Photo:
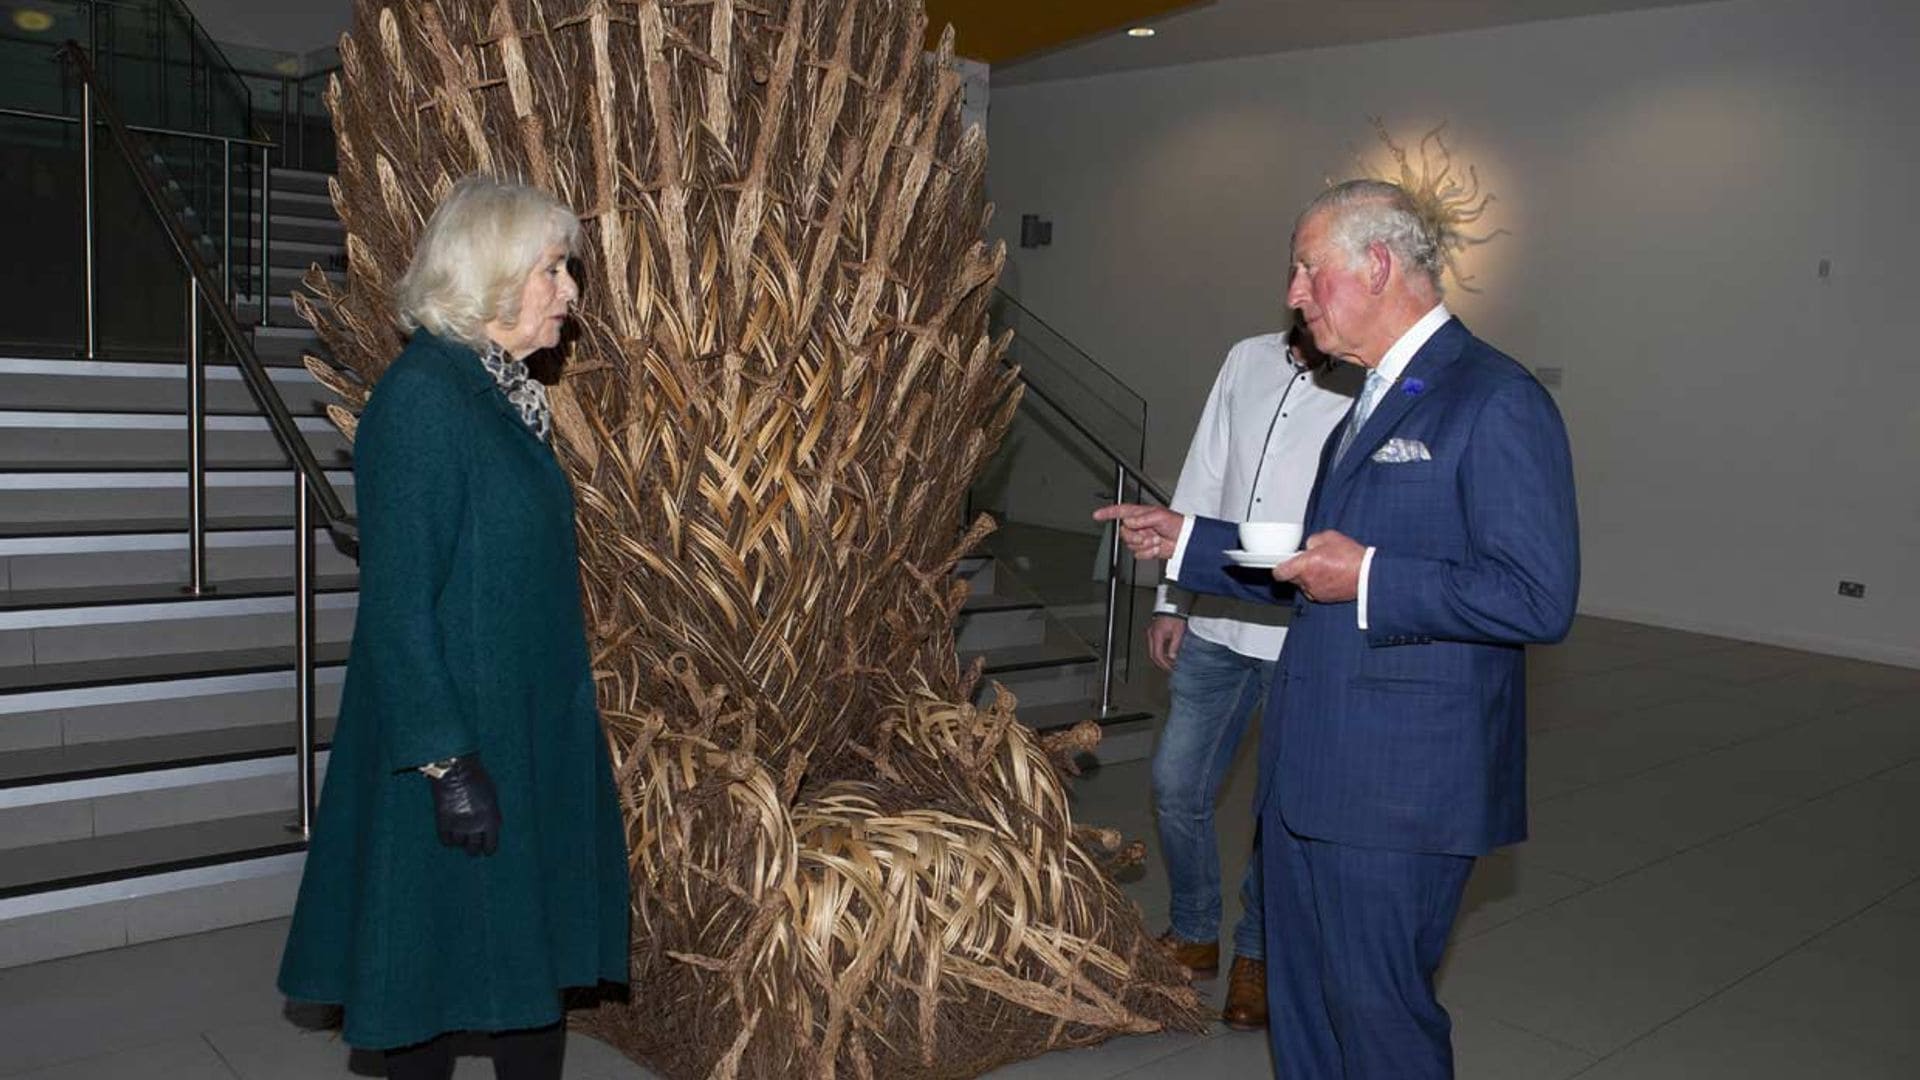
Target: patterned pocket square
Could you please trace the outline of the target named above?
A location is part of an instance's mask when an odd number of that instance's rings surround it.
[[[1419,440],[1391,438],[1370,456],[1372,461],[1387,464],[1396,464],[1431,460],[1432,456],[1427,446]]]

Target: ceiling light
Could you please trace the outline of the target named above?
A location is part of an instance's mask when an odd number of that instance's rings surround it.
[[[27,8],[15,10],[12,20],[16,27],[27,32],[37,33],[46,31],[54,25],[54,20],[51,15],[43,11]]]
[[[1155,28],[1144,26],[1136,26],[1128,29],[1126,32],[1129,37],[1138,38],[1148,38],[1153,37],[1156,33]]]

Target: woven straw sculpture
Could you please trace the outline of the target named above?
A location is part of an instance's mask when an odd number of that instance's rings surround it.
[[[599,1008],[585,1026],[671,1077],[970,1076],[1009,1060],[1124,1033],[1198,1027],[1197,1002],[1182,972],[1151,942],[1102,863],[1124,855],[1117,836],[1074,827],[1056,762],[1098,736],[1090,724],[1045,747],[1017,721],[1009,695],[970,705],[979,673],[957,663],[952,626],[966,593],[953,568],[992,526],[959,527],[964,492],[998,442],[1018,402],[1017,382],[987,331],[987,304],[1005,252],[984,242],[984,140],[961,128],[949,33],[935,57],[924,55],[925,15],[912,0],[463,0],[383,8],[361,0],[329,98],[340,146],[334,202],[347,231],[350,272],[344,289],[313,272],[298,303],[333,357],[307,366],[343,399],[332,416],[349,435],[368,388],[401,345],[391,296],[427,214],[457,177],[476,171],[526,179],[578,209],[583,222],[584,297],[565,378],[553,390],[558,450],[576,485],[585,604],[632,857],[634,936],[632,1001]]]

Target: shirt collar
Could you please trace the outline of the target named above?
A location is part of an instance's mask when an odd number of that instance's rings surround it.
[[[1434,334],[1453,317],[1444,304],[1439,302],[1401,335],[1387,351],[1375,370],[1381,377],[1384,385],[1390,385],[1399,378],[1413,358]]]

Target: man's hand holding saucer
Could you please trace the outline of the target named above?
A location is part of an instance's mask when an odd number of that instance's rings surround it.
[[[1327,530],[1309,536],[1302,551],[1273,569],[1274,579],[1295,585],[1312,601],[1326,603],[1342,602],[1356,599],[1359,579],[1366,548],[1338,531]]]

